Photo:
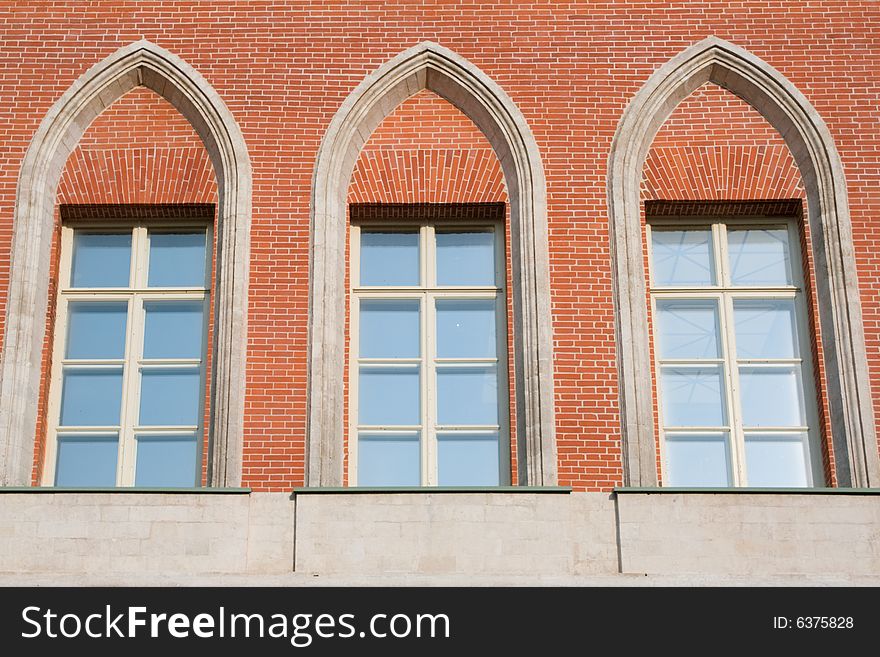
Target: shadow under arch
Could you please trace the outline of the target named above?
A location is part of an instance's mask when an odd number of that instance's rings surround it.
[[[465,113],[486,136],[498,156],[506,181],[510,200],[514,315],[516,416],[521,484],[550,485],[557,483],[554,433],[552,335],[550,308],[545,179],[538,147],[524,118],[508,95],[483,72],[455,52],[431,42],[423,42],[391,59],[371,74],[346,98],[329,125],[318,152],[313,181],[311,215],[309,372],[306,481],[307,486],[342,486],[343,476],[344,395],[343,388],[344,361],[346,196],[351,177],[360,150],[378,124],[402,102],[424,88],[434,92]]]
[[[235,119],[218,94],[198,72],[174,54],[144,39],[121,48],[79,77],[43,117],[23,159],[17,186],[7,316],[0,371],[0,485],[29,485],[36,427],[38,391],[48,292],[52,226],[56,191],[65,163],[81,137],[98,114],[134,87],[145,86],[169,101],[194,127],[208,152],[217,177],[219,197],[215,288],[215,318],[211,404],[209,483],[214,486],[240,486],[244,401],[246,326],[252,179],[250,161],[244,139]]]
[[[845,178],[841,161],[827,126],[803,94],[777,70],[744,49],[711,36],[690,47],[656,70],[627,106],[617,128],[610,153],[607,186],[612,252],[626,485],[655,486],[657,482],[644,264],[643,260],[639,189],[644,162],[656,132],[681,101],[707,81],[731,91],[757,109],[783,137],[799,168],[807,195],[807,214],[811,229],[826,376],[838,484],[845,487],[880,486],[880,459],[877,446]]]

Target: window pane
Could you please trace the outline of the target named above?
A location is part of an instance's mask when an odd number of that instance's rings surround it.
[[[494,358],[496,354],[495,299],[481,300],[440,300],[436,301],[437,317],[437,358]]]
[[[698,487],[724,487],[730,485],[730,469],[726,433],[682,436],[666,435],[666,482],[667,486]]]
[[[653,276],[655,286],[708,286],[715,284],[715,271],[711,231],[707,230],[662,230],[654,229],[650,232],[652,236]]]
[[[734,300],[734,308],[737,358],[797,358],[796,328],[794,302],[790,300]]]
[[[485,435],[452,433],[440,433],[438,437],[438,480],[440,486],[495,486],[500,484],[498,434]]]
[[[385,367],[381,368],[361,367],[359,377],[359,402],[358,415],[360,424],[381,426],[390,425],[417,425],[421,424],[420,413],[420,376],[418,367],[397,368]]]
[[[438,423],[442,425],[498,425],[498,406],[497,369],[494,365],[489,367],[437,368],[437,393]]]
[[[717,303],[713,300],[657,300],[658,327],[660,340],[660,357],[669,359],[686,358],[719,358],[718,320]]]
[[[74,487],[111,487],[116,485],[116,477],[118,446],[118,438],[114,436],[78,436],[76,437],[59,437],[55,479],[55,486]]]
[[[359,437],[358,450],[358,486],[420,486],[420,442],[418,433],[402,434],[361,433]]]
[[[100,234],[76,232],[74,239],[71,280],[71,287],[129,287],[129,278],[131,255],[131,233],[115,234]]]
[[[740,367],[739,372],[743,422],[746,427],[772,426],[777,427],[802,426],[805,422],[800,390],[799,368],[787,366],[785,367]]]
[[[361,299],[360,304],[360,323],[359,356],[363,358],[418,358],[420,354],[420,303],[417,299],[409,300],[373,300]]]
[[[436,233],[437,284],[443,286],[494,286],[496,282],[495,278],[494,231],[460,233],[440,232]]]
[[[787,229],[762,230],[742,229],[730,229],[728,233],[728,246],[732,284],[744,286],[769,285],[786,285],[792,283]]]
[[[801,434],[767,434],[761,435],[754,434],[746,436],[745,444],[748,485],[754,487],[804,487],[808,485],[806,456],[805,451],[805,437]]]
[[[199,424],[199,412],[201,407],[202,391],[200,384],[200,372],[196,369],[141,369],[141,392],[139,425],[168,426],[192,426]]]
[[[206,245],[206,233],[203,231],[191,233],[150,233],[150,243],[148,287],[205,287]]]
[[[150,487],[197,487],[197,441],[193,435],[176,435],[172,436],[137,436],[137,456],[135,485]]]
[[[360,269],[360,286],[416,286],[420,283],[419,260],[419,234],[415,232],[400,232],[386,233],[361,231]]]
[[[699,367],[662,367],[662,401],[664,421],[665,426],[718,426],[726,424],[726,415],[721,382],[721,368],[717,366],[703,366]]]
[[[198,359],[202,357],[203,349],[203,302],[173,301],[171,302],[148,302],[144,303],[145,315],[145,329],[143,357],[148,359],[159,358],[189,358]]]
[[[68,330],[66,350],[66,358],[77,359],[124,359],[127,316],[127,303],[114,303],[71,302],[68,307]]]
[[[63,377],[60,426],[115,426],[119,424],[120,416],[122,385],[122,367],[118,368],[84,369],[65,368]]]

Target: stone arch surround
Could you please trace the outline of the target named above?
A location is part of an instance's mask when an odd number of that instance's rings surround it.
[[[6,326],[0,368],[0,486],[26,486],[30,481],[37,415],[37,400],[47,305],[53,212],[57,188],[65,163],[90,123],[106,108],[134,87],[145,86],[166,99],[191,123],[205,145],[217,177],[219,196],[215,292],[214,372],[211,384],[211,407],[209,483],[214,486],[239,486],[241,476],[250,220],[252,180],[249,155],[238,124],[218,94],[198,72],[174,54],[144,39],[123,47],[82,74],[46,113],[32,140],[22,162],[17,188]]]

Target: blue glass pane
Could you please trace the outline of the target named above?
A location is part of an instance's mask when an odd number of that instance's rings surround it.
[[[122,368],[82,369],[66,368],[63,375],[60,426],[115,426],[119,424],[122,392]]]
[[[666,485],[688,487],[725,487],[730,485],[730,472],[726,434],[707,434],[684,437],[666,436]]]
[[[492,286],[496,285],[494,232],[436,233],[437,284],[443,286]]]
[[[127,303],[115,303],[71,302],[68,307],[68,333],[65,357],[73,359],[124,359],[126,333],[127,311]]]
[[[411,300],[371,300],[361,299],[360,304],[360,325],[359,356],[363,358],[418,358],[420,354],[420,303],[417,299]]]
[[[206,232],[186,233],[163,233],[151,232],[148,277],[148,287],[205,287],[206,247]]]
[[[373,434],[361,433],[359,437],[358,450],[358,486],[420,486],[420,442],[418,433],[406,434]]]
[[[701,358],[718,358],[720,345],[718,325],[717,302],[713,300],[657,300],[660,357],[668,359]]]
[[[734,309],[737,357],[742,359],[755,358],[797,358],[797,346],[794,301],[788,300],[734,300]]]
[[[499,447],[497,434],[489,435],[479,435],[448,433],[438,435],[438,481],[440,486],[495,486],[500,484],[499,459]]]
[[[143,357],[148,359],[159,358],[201,358],[203,353],[203,302],[174,301],[172,302],[149,302],[144,304],[145,312],[145,333]]]
[[[807,464],[805,449],[805,437],[801,434],[766,434],[764,435],[747,435],[745,442],[747,475],[748,485],[754,487],[808,487]]]
[[[496,352],[495,300],[438,300],[436,305],[437,311],[437,358],[495,358]]]
[[[708,286],[715,284],[715,271],[711,232],[707,230],[663,230],[655,229],[651,231],[652,247],[652,264],[653,282],[655,286]]]
[[[384,233],[363,231],[361,235],[360,268],[360,286],[416,286],[420,284],[419,261],[419,234],[415,232],[404,232]]]
[[[190,426],[197,425],[202,404],[202,389],[200,385],[200,372],[196,369],[144,369],[141,373],[141,396],[139,424],[143,426]]]
[[[118,446],[117,436],[108,437],[92,436],[78,436],[74,437],[59,437],[55,479],[55,486],[72,487],[111,487],[116,485],[116,477]]]
[[[483,367],[451,368],[437,368],[437,392],[438,422],[442,425],[498,425],[498,401],[497,370],[495,366]]]
[[[359,377],[359,423],[365,425],[420,425],[420,379],[418,367],[400,368],[381,368],[361,367]]]
[[[788,239],[788,231],[783,228],[773,230],[729,230],[728,235],[728,246],[732,284],[745,286],[768,285],[786,285],[792,283]]]
[[[173,436],[137,436],[137,453],[135,485],[151,487],[197,487],[197,440],[191,435],[177,435]]]
[[[76,232],[74,239],[71,280],[71,287],[113,287],[128,288],[129,278],[131,255],[131,234],[100,234]]]
[[[726,424],[726,417],[721,380],[721,369],[716,366],[692,367],[670,367],[662,367],[662,401],[664,424],[668,427],[711,427]]]
[[[789,366],[785,367],[740,367],[739,373],[743,423],[747,427],[782,427],[803,426],[805,422],[804,412],[800,388],[801,384],[799,368]]]

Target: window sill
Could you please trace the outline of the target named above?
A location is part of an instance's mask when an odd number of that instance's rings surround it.
[[[292,490],[292,496],[304,494],[441,494],[457,493],[455,494],[516,493],[547,494],[568,494],[572,492],[572,487],[566,486],[457,486],[441,486],[429,487],[297,487]]]
[[[40,486],[36,487],[0,487],[0,494],[9,493],[22,494],[67,494],[71,493],[80,494],[103,493],[134,494],[207,494],[215,495],[248,494],[252,492],[250,488],[220,488],[202,487],[180,488],[144,487],[61,487]]]
[[[625,494],[764,494],[807,495],[880,495],[880,488],[830,488],[826,487],[810,488],[788,488],[784,487],[774,488],[726,487],[722,488],[678,487],[616,487],[611,492],[616,495]]]

